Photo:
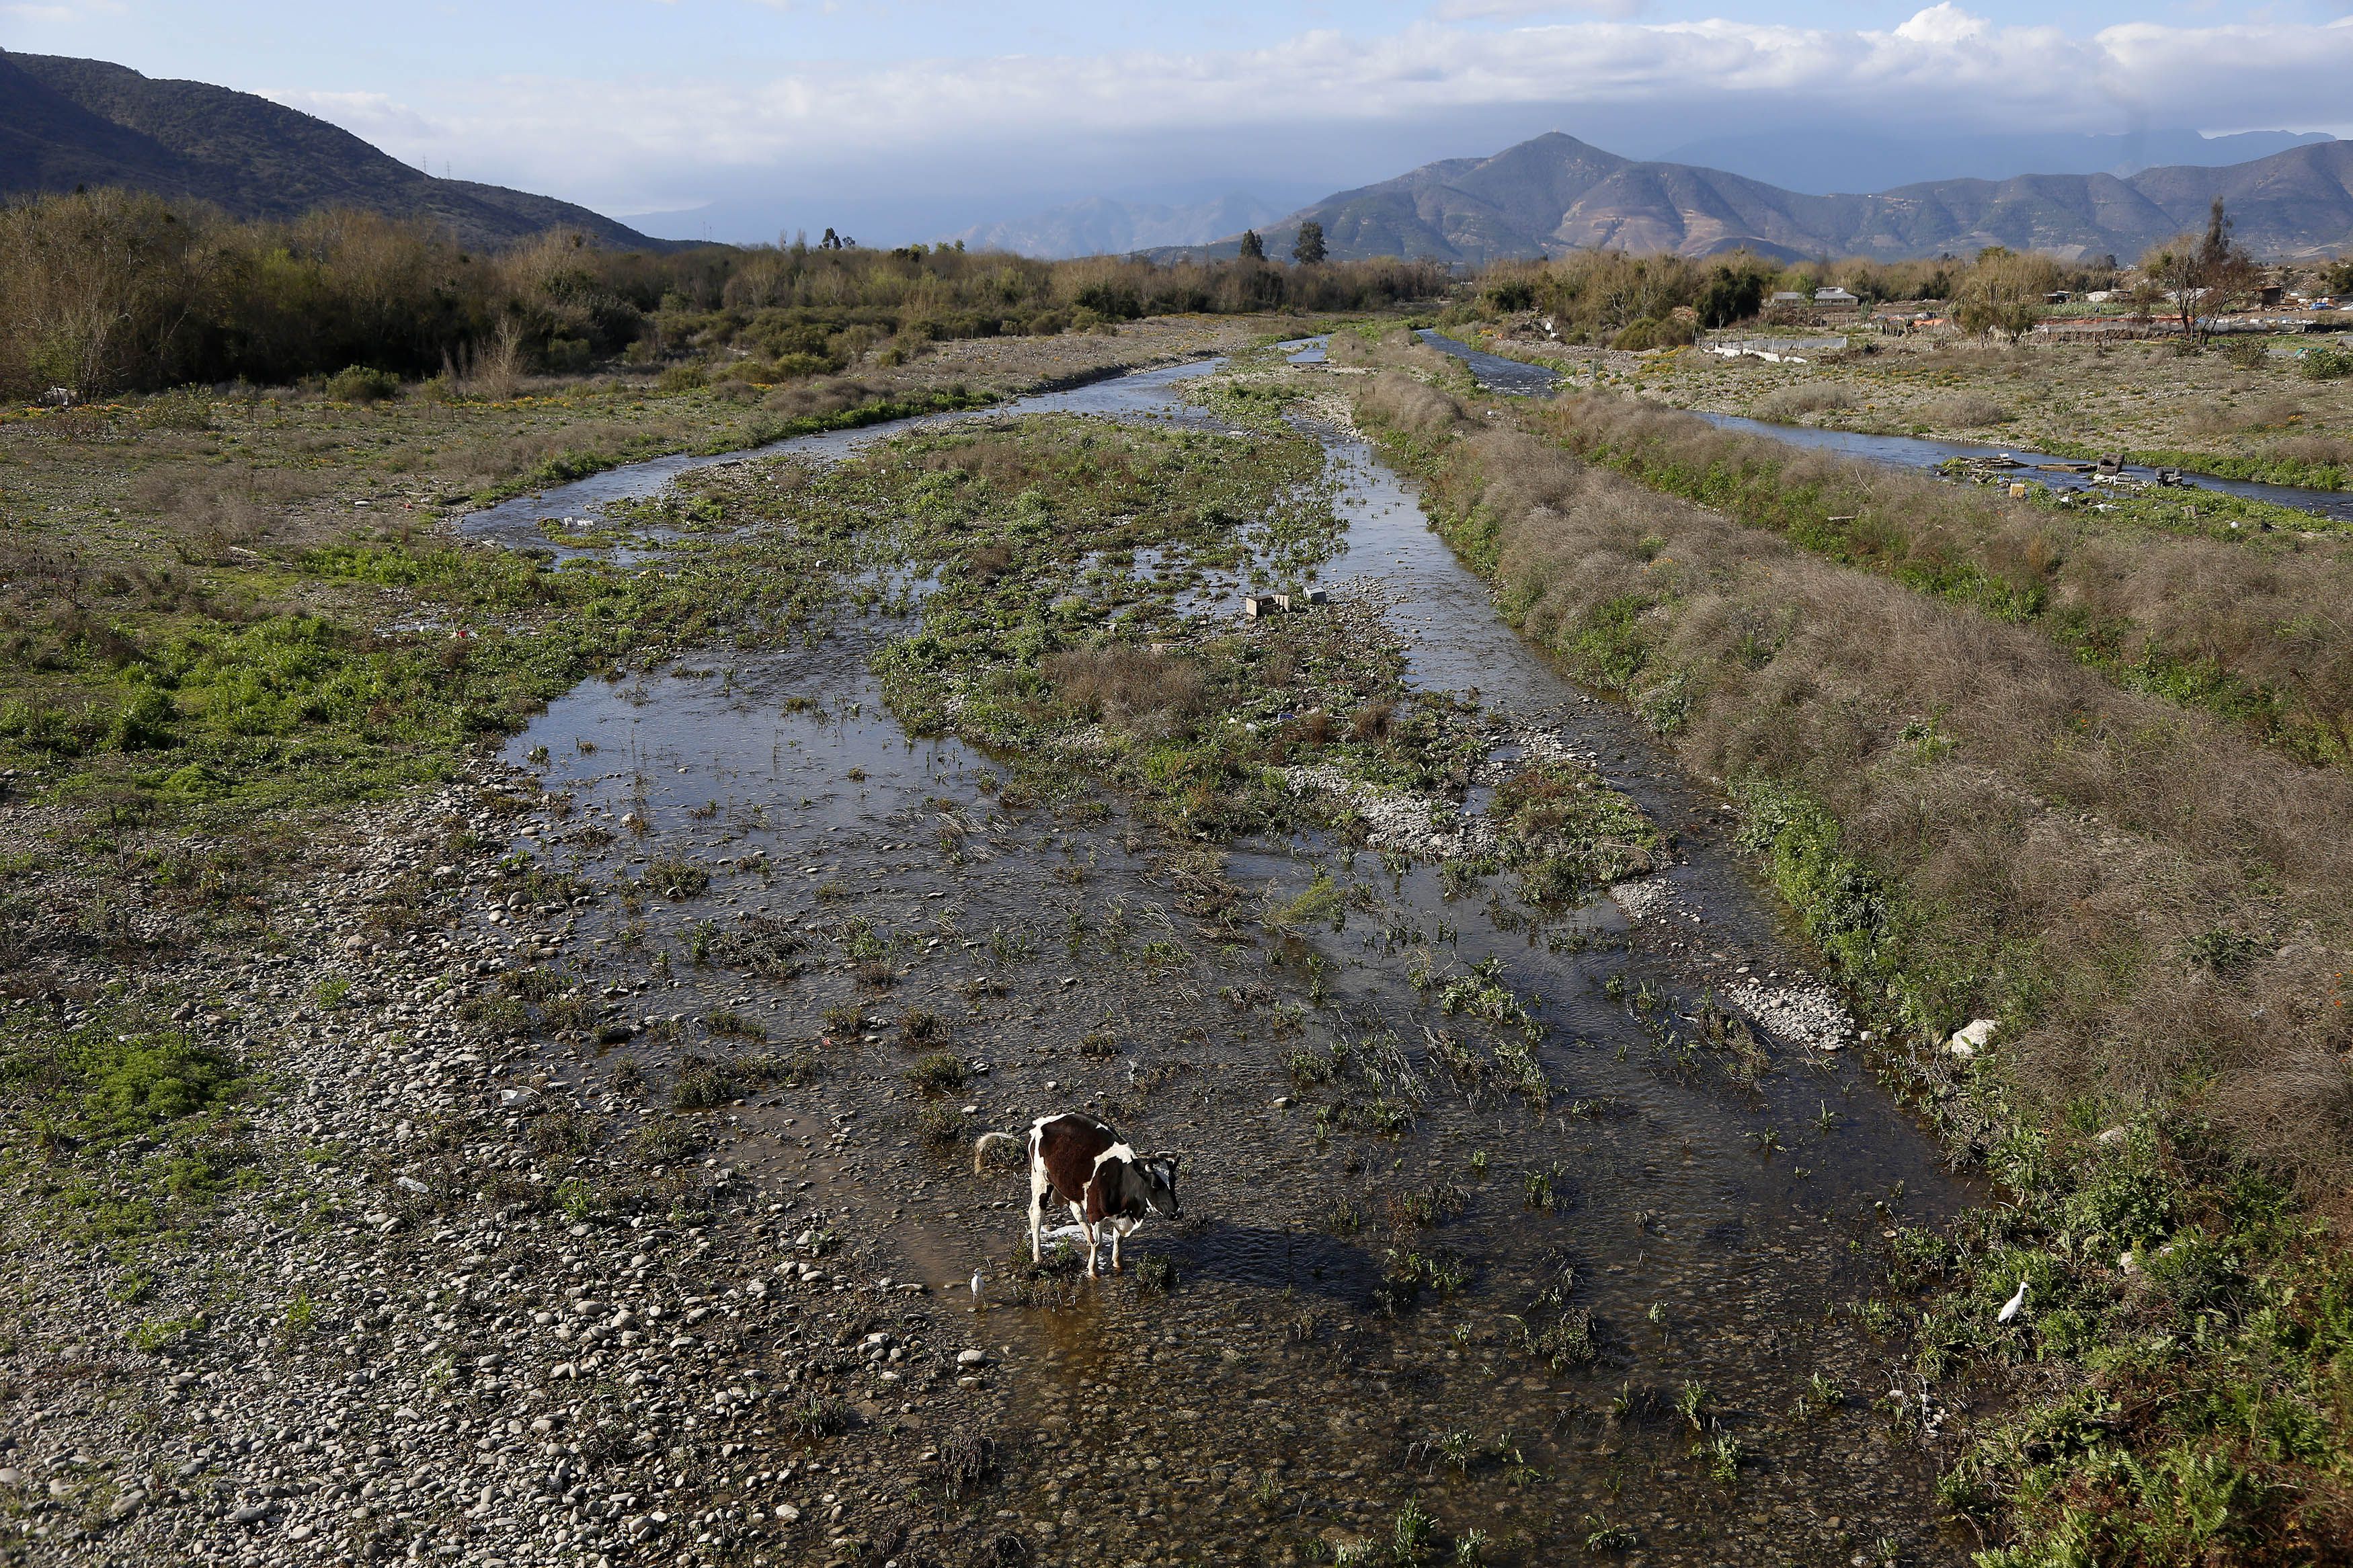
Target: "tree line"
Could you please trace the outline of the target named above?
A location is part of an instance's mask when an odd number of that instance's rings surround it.
[[[828,234],[831,244],[697,247],[664,252],[602,250],[561,231],[495,254],[470,253],[433,224],[345,209],[284,222],[239,222],[205,206],[112,188],[38,197],[0,210],[0,396],[35,397],[56,386],[77,397],[237,380],[277,385],[359,366],[391,376],[428,376],[492,357],[522,369],[575,373],[617,357],[643,364],[747,352],[781,376],[834,369],[871,348],[908,350],[931,340],[1072,331],[1160,313],[1366,310],[1440,297],[1452,281],[1441,264],[1389,260],[1284,266],[1256,258],[1170,265],[1109,258],[1052,262],[941,246],[872,249]]]
[[[1991,246],[1971,256],[1886,261],[1861,258],[1788,263],[1741,251],[1704,258],[1585,249],[1542,260],[1506,260],[1489,265],[1457,310],[1490,318],[1536,313],[1547,319],[1555,335],[1567,342],[1635,350],[1693,342],[1701,331],[1770,315],[1772,295],[1789,291],[1810,302],[1817,289],[1841,287],[1865,306],[1912,300],[1943,305],[1964,331],[2019,339],[2046,317],[2053,294],[2114,290],[2117,310],[2145,320],[2168,320],[2191,338],[2203,336],[2216,314],[2247,305],[2265,279],[2265,270],[2233,237],[2232,220],[2218,197],[2204,228],[2154,245],[2129,268],[2110,255],[2069,259]],[[2339,293],[2353,292],[2353,258],[2319,268],[2319,283]]]
[[[2095,289],[2112,282],[2117,271],[2113,257],[2066,265],[2036,255],[2021,265],[2002,261],[2012,253],[1992,249],[1968,262],[1950,257],[1883,262],[1867,258],[1787,263],[1743,250],[1704,258],[1604,250],[1581,250],[1543,260],[1497,262],[1484,269],[1472,304],[1488,317],[1533,313],[1549,318],[1555,334],[1567,342],[1632,349],[1666,347],[1695,341],[1699,333],[1765,316],[1775,293],[1795,293],[1810,302],[1817,289],[1841,287],[1867,306],[1902,300],[1946,301],[1969,299],[1998,273],[2011,291],[2032,284],[2038,307],[2046,292],[2063,287]]]

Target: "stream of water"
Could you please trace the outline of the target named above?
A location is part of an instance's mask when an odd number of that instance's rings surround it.
[[[1140,836],[1122,818],[1009,809],[991,796],[1001,764],[957,741],[912,739],[884,711],[866,656],[910,621],[853,613],[812,647],[686,658],[657,676],[584,682],[510,743],[591,826],[638,815],[650,832],[574,840],[592,875],[673,852],[764,871],[733,874],[645,915],[655,938],[751,914],[810,931],[851,913],[906,937],[896,990],[846,1029],[837,1010],[857,994],[832,974],[769,986],[704,970],[638,983],[648,1016],[732,1007],[785,1040],[828,1039],[825,1078],[737,1112],[727,1159],[776,1198],[888,1244],[899,1277],[940,1283],[999,1272],[1022,1232],[1023,1181],[927,1152],[909,1118],[888,1012],[932,1007],[976,1075],[958,1097],[975,1131],[1079,1105],[1112,1114],[1142,1147],[1184,1153],[1187,1221],[1144,1229],[1127,1253],[1174,1261],[1176,1287],[1159,1297],[1105,1281],[1062,1311],[926,1298],[999,1357],[1002,1432],[1039,1441],[1008,1452],[996,1502],[1050,1563],[1285,1562],[1388,1535],[1408,1503],[1489,1541],[1487,1562],[1547,1563],[1588,1539],[1627,1542],[1640,1563],[1845,1563],[1863,1547],[1936,1563],[1963,1555],[1936,1524],[1933,1458],[1875,1405],[1902,1381],[1864,1313],[1894,1224],[1936,1222],[1973,1198],[1859,1060],[1852,1030],[1733,852],[1718,809],[1621,709],[1588,698],[1501,623],[1486,589],[1428,528],[1412,490],[1344,432],[1308,428],[1324,445],[1348,534],[1322,579],[1335,595],[1374,598],[1405,637],[1413,685],[1477,697],[1514,755],[1534,746],[1587,761],[1677,837],[1673,865],[1580,910],[1537,920],[1496,885],[1466,890],[1313,837],[1235,847],[1227,877],[1279,900],[1325,871],[1352,893],[1340,928],[1246,946],[1200,940]],[[1558,1091],[1547,1110],[1448,1079],[1432,1053],[1467,1025],[1435,1010],[1409,971],[1434,959],[1457,974],[1486,960],[1542,1022],[1536,1054]],[[692,466],[797,453],[842,454],[896,432],[881,426],[729,456],[640,464],[476,514],[468,532],[540,548],[539,521],[651,492]],[[1387,1037],[1404,1127],[1319,1130],[1288,1063],[1337,1039]],[[1176,388],[1214,361],[1136,374],[999,409],[1199,423]],[[1705,996],[1746,1015],[1766,1047],[1760,1071],[1661,1050],[1659,1025],[1691,1018]],[[1386,1312],[1375,1303],[1408,1250],[1442,1265],[1449,1282]],[[1556,1363],[1528,1352],[1528,1332],[1569,1316],[1590,1327],[1586,1347]],[[609,1064],[575,1051],[548,1063],[561,1083],[595,1095]],[[626,973],[631,950],[611,923],[580,931]],[[1433,1223],[1390,1221],[1426,1194]]]

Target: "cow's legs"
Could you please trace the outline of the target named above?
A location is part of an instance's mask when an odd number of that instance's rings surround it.
[[[1050,1180],[1043,1160],[1033,1153],[1031,1169],[1032,1191],[1029,1210],[1029,1237],[1032,1242],[1033,1266],[1042,1261],[1041,1238],[1044,1201]]]
[[[1115,1221],[1112,1225],[1113,1237],[1112,1272],[1116,1275],[1124,1271],[1121,1255],[1121,1247],[1125,1232],[1124,1226]]]
[[[1074,1219],[1082,1229],[1088,1248],[1087,1275],[1090,1279],[1098,1278],[1097,1262],[1098,1239],[1095,1222],[1089,1219],[1082,1204],[1073,1204],[1071,1207]]]

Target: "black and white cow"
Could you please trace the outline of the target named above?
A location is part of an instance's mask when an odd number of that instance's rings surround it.
[[[1152,1214],[1181,1218],[1175,1184],[1179,1156],[1147,1159],[1138,1156],[1106,1122],[1081,1112],[1067,1112],[1037,1120],[1028,1134],[1031,1184],[1029,1230],[1034,1263],[1042,1259],[1042,1226],[1048,1193],[1068,1204],[1088,1243],[1088,1276],[1096,1277],[1097,1226],[1107,1223],[1113,1234],[1113,1271],[1121,1272],[1120,1243]],[[994,1144],[1019,1142],[1016,1134],[991,1131],[976,1141],[975,1173],[979,1174],[987,1151]]]

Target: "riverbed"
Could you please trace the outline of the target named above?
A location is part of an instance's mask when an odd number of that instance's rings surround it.
[[[1324,878],[1342,889],[1339,919],[1302,930],[1201,913],[1170,850],[1124,812],[1009,802],[1004,761],[952,738],[911,736],[891,717],[867,659],[921,616],[922,583],[893,582],[797,648],[687,654],[656,673],[583,682],[507,747],[566,803],[563,823],[512,847],[562,857],[592,880],[689,861],[714,876],[628,916],[606,903],[579,910],[565,942],[625,994],[637,1033],[626,1047],[545,1048],[553,1089],[616,1107],[618,1064],[659,1081],[695,1052],[738,1049],[693,1027],[723,1013],[822,1060],[813,1079],[728,1107],[709,1160],[840,1238],[844,1324],[917,1315],[971,1340],[998,1448],[984,1506],[1038,1562],[1295,1561],[1422,1531],[1492,1563],[1549,1563],[1589,1547],[1651,1563],[1960,1561],[1934,1505],[1934,1426],[1874,1307],[1895,1226],[1936,1223],[1974,1197],[1866,1067],[1869,1047],[1733,850],[1725,815],[1620,708],[1588,698],[1503,626],[1485,588],[1427,527],[1413,492],[1345,429],[1301,423],[1323,445],[1347,536],[1318,579],[1335,614],[1377,616],[1403,638],[1409,682],[1477,710],[1497,770],[1530,753],[1577,760],[1636,801],[1673,844],[1666,867],[1568,910],[1528,906],[1498,878],[1465,887],[1428,858],[1356,849],[1314,834],[1221,846],[1222,878],[1272,910]],[[1150,1223],[1125,1247],[1129,1276],[1013,1293],[1028,1188],[1018,1171],[973,1175],[967,1137],[942,1146],[920,1118],[945,1108],[970,1134],[1074,1107],[1109,1116],[1139,1149],[1182,1155],[1183,1221]],[[721,458],[639,464],[475,515],[467,533],[544,549],[543,518],[588,517],[707,463],[833,460],[898,433],[881,426]],[[946,420],[1044,414],[1207,425],[1177,385],[1221,367],[1201,361]],[[871,1371],[858,1390],[865,1422],[838,1443],[936,1443],[917,1384]],[[697,932],[769,932],[802,972],[787,979],[650,959]],[[849,921],[882,938],[893,973],[879,992],[818,962]],[[1501,1028],[1440,1005],[1430,977],[1482,977],[1525,1011]],[[1459,1065],[1517,1038],[1551,1085],[1535,1100]],[[1330,1115],[1339,1097],[1302,1058],[1369,1082],[1386,1113],[1373,1125]],[[944,1100],[911,1095],[902,1072],[916,1052],[954,1054],[966,1076]],[[826,1559],[813,1520],[786,1530],[807,1562]]]

